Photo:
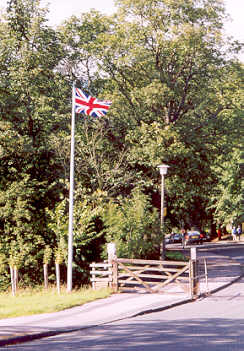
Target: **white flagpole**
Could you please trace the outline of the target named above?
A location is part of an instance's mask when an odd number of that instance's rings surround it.
[[[68,259],[67,280],[67,291],[71,293],[72,287],[72,272],[73,250],[73,204],[74,182],[74,162],[75,140],[75,83],[73,83],[72,92],[72,109],[71,132],[71,140],[70,163],[70,178],[69,201],[69,218],[68,241]]]

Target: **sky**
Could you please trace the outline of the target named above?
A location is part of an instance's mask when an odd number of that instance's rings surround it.
[[[50,9],[49,17],[51,25],[57,25],[67,18],[74,14],[78,15],[82,12],[87,12],[92,8],[96,9],[101,12],[107,14],[112,14],[115,9],[114,0],[43,0],[40,2],[44,5],[49,4],[49,11]],[[230,15],[233,21],[226,23],[225,28],[227,34],[232,36],[236,39],[243,42],[244,40],[244,22],[243,18],[244,10],[244,0],[224,0],[226,7],[227,11]],[[7,0],[0,0],[0,7],[6,7]],[[244,52],[240,57],[244,63]]]

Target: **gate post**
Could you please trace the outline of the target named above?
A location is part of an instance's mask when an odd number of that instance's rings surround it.
[[[117,292],[118,290],[118,265],[116,259],[116,247],[115,243],[109,243],[107,244],[108,262],[110,264],[112,264],[112,269],[108,269],[112,271],[112,282],[109,284],[112,288],[114,292]]]
[[[114,292],[118,292],[118,263],[115,258],[112,262],[112,288]]]
[[[191,248],[191,257],[190,261],[191,267],[191,297],[194,299],[196,299],[198,295],[199,291],[199,284],[198,271],[197,252],[196,248]]]
[[[113,242],[107,244],[108,263],[112,263],[112,261],[114,258],[115,256],[116,258],[116,247],[115,243],[111,243]]]

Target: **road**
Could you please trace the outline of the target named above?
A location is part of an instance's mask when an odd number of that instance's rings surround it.
[[[78,350],[95,351],[179,351],[244,351],[244,277],[238,281],[238,282],[219,292],[209,297],[168,310],[136,317],[80,331],[39,340],[23,344],[0,348],[1,350],[16,351],[74,351]]]
[[[219,254],[224,255],[230,257],[235,260],[241,264],[244,264],[244,244],[242,247],[238,248],[224,248],[224,247],[220,249],[215,250],[213,249],[208,249],[208,252],[212,252],[214,254]]]
[[[198,254],[197,252],[198,257],[203,257],[206,255],[204,254],[213,255],[219,255],[227,257],[233,259],[233,261],[237,262],[242,265],[244,266],[244,245],[243,245],[239,248],[235,247],[231,248],[229,247],[225,248],[211,249],[204,249],[204,247],[198,249]]]
[[[222,255],[231,258],[235,260],[241,264],[244,264],[244,244],[239,247],[228,247],[230,246],[225,247],[211,248],[207,247],[208,243],[207,242],[205,246],[205,244],[200,246],[199,244],[197,247],[197,256],[200,257],[198,256],[204,257],[204,254],[207,253],[215,255]],[[175,250],[180,251],[189,256],[190,256],[190,248],[186,249],[183,249],[181,244],[170,244],[172,245],[168,245],[168,249],[172,249]]]

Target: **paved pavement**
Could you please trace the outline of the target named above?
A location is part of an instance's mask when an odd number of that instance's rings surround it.
[[[98,300],[83,305],[59,312],[53,313],[5,319],[0,320],[0,349],[6,349],[2,346],[24,342],[61,333],[65,333],[88,328],[123,319],[133,317],[137,315],[159,311],[171,308],[181,304],[188,303],[193,301],[188,294],[175,284],[169,286],[167,291],[153,294],[147,293],[127,293],[115,294],[105,299]],[[208,277],[208,282],[203,276],[200,280],[200,293],[199,297],[203,297],[215,292],[231,284],[242,276],[242,268],[239,263],[225,256],[213,254],[209,251],[204,253],[205,258],[207,255]],[[201,269],[203,272],[204,266],[202,263]]]

